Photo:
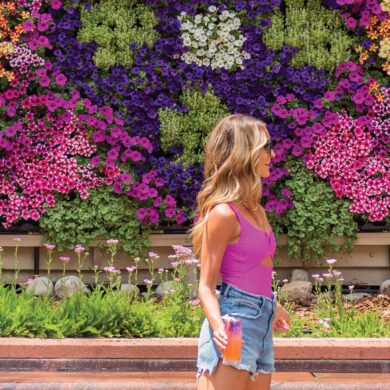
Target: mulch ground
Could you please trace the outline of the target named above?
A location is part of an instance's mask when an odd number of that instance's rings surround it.
[[[344,307],[346,311],[354,308],[357,313],[365,313],[371,311],[371,312],[375,311],[385,322],[390,322],[390,295],[388,292],[383,294],[373,295],[369,297],[363,297],[359,299],[352,302],[344,302]],[[309,306],[303,306],[298,304],[294,304],[294,311],[298,317],[302,319],[313,320],[319,320],[315,312],[315,300],[313,303]]]

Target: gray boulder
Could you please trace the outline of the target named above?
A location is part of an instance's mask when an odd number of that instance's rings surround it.
[[[26,291],[36,296],[48,296],[52,295],[53,291],[53,283],[49,278],[45,277],[36,277],[32,282],[32,283],[28,285]]]
[[[122,284],[120,290],[126,292],[127,294],[132,296],[135,297],[139,296],[140,292],[139,288],[135,285],[131,284]]]
[[[381,294],[386,293],[390,294],[390,279],[387,279],[389,280],[385,280],[381,285],[380,288],[380,292]]]
[[[175,290],[177,287],[177,282],[173,281],[162,282],[157,288],[156,291],[157,296],[162,297],[171,292],[171,290]]]
[[[300,281],[309,281],[309,274],[306,270],[300,269],[295,269],[292,271],[291,282]]]
[[[77,277],[73,275],[69,275],[71,276],[66,276],[58,280],[55,285],[55,295],[61,298],[65,297],[69,298],[77,292],[88,293],[88,290],[85,284]]]
[[[290,302],[294,302],[303,305],[310,305],[314,297],[312,293],[312,283],[308,281],[295,281],[293,282],[287,283],[283,285],[280,291],[280,297]]]
[[[349,302],[358,300],[364,297],[371,297],[371,295],[367,293],[350,293],[352,294],[347,294],[343,295],[343,300],[345,301],[349,301]]]

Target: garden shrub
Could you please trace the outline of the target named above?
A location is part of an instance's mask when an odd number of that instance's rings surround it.
[[[358,228],[353,216],[348,210],[350,202],[345,200],[338,200],[329,184],[318,178],[300,162],[291,159],[286,163],[292,177],[285,182],[286,188],[290,189],[292,194],[291,198],[294,203],[294,208],[279,218],[273,219],[276,224],[284,226],[287,230],[287,247],[289,255],[294,258],[299,257],[305,262],[321,262],[326,252],[334,252],[341,249],[350,250],[355,240]],[[335,244],[338,237],[345,237],[345,242],[341,245]]]
[[[176,158],[176,162],[181,163],[185,166],[196,163],[203,163],[204,156],[203,155],[206,138],[218,121],[228,114],[227,108],[221,102],[220,98],[216,96],[210,87],[204,94],[197,89],[193,89],[185,88],[178,101],[183,107],[183,111],[177,111],[169,109],[160,109],[159,114],[162,148],[167,151],[173,146],[181,146],[182,152]]]
[[[116,237],[121,240],[125,252],[137,256],[144,254],[149,243],[148,236],[151,228],[142,224],[134,215],[137,209],[128,197],[122,197],[114,194],[112,187],[106,186],[91,191],[90,198],[83,200],[77,196],[66,195],[58,199],[54,207],[48,209],[46,213],[40,220],[40,225],[45,241],[55,244],[59,250],[66,248],[71,249],[78,243],[86,244],[96,241],[100,247],[108,237]]]
[[[121,0],[103,0],[93,4],[91,9],[81,8],[81,27],[78,34],[79,41],[83,43],[94,42],[98,45],[93,57],[97,67],[106,71],[112,66],[116,66],[121,65],[129,67],[133,64],[134,56],[133,50],[138,49],[144,44],[151,46],[158,39],[159,35],[155,29],[157,21],[152,10],[146,4],[139,4],[135,1]]]
[[[326,8],[321,5],[321,0],[285,0],[285,10],[277,8],[272,16],[272,24],[265,29],[264,37],[264,41],[269,48],[273,50],[280,50],[285,44],[299,49],[298,53],[291,59],[291,64],[296,67],[300,67],[303,65],[309,65],[314,66],[319,69],[325,69],[331,71],[341,62],[349,60],[354,45],[354,41],[349,34],[341,17],[337,12]]]

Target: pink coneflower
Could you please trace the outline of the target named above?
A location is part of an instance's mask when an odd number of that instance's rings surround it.
[[[149,252],[148,255],[150,258],[154,258],[156,259],[160,257],[157,253],[153,252]]]
[[[328,265],[332,265],[336,263],[338,261],[335,259],[330,259],[326,260],[326,262]]]
[[[55,247],[55,246],[56,245],[47,243],[43,245],[45,246],[45,248],[49,251],[53,250]]]
[[[152,285],[153,281],[152,283],[152,280],[148,279],[144,279],[144,283],[147,285]]]
[[[110,273],[118,273],[121,271],[117,269],[113,266],[107,266],[103,268],[104,271]]]
[[[126,267],[126,270],[130,273],[134,272],[136,268],[137,267],[132,266],[130,267]]]
[[[115,239],[109,239],[105,242],[108,244],[118,244],[119,240]]]
[[[63,256],[59,257],[59,260],[64,263],[68,263],[70,261],[70,257],[66,256]]]
[[[348,287],[351,292],[355,287],[354,285],[349,285]]]
[[[21,240],[21,238],[19,237],[15,237],[14,236],[13,241],[18,242],[22,241]]]
[[[312,277],[314,280],[319,280],[320,276],[319,274],[313,274]]]
[[[81,253],[85,251],[85,248],[84,247],[80,245],[76,245],[76,247],[74,249],[75,253]]]

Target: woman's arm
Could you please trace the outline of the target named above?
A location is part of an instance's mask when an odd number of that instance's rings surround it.
[[[214,340],[215,344],[221,351],[225,348],[227,341],[227,337],[225,332],[218,302],[215,291],[222,262],[223,256],[227,246],[238,238],[240,233],[240,226],[232,209],[226,204],[218,204],[211,211],[204,229],[201,252],[201,260],[200,277],[198,294],[202,308],[213,330]]]

